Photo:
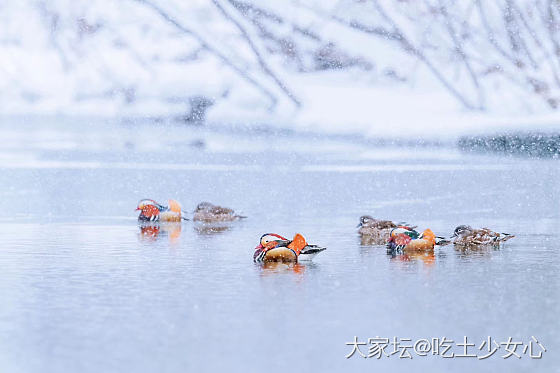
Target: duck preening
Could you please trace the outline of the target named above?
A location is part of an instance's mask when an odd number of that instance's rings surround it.
[[[436,236],[431,229],[425,229],[421,234],[413,228],[404,226],[400,226],[391,230],[390,237],[387,243],[387,249],[389,252],[400,251],[418,251],[433,250],[436,245],[442,246],[452,242],[440,236]]]
[[[234,210],[229,208],[225,207],[218,206],[208,202],[200,202],[197,206],[194,212],[193,221],[197,222],[208,223],[212,223],[229,222],[245,218],[247,217],[236,214]]]
[[[308,244],[303,236],[299,233],[294,236],[293,240],[289,240],[277,234],[272,233],[268,233],[261,236],[259,245],[255,248],[255,252],[253,258],[255,262],[291,262],[295,263],[299,260],[310,260],[322,251],[326,250],[326,248]]]
[[[460,225],[455,228],[453,235],[451,237],[455,245],[460,246],[499,246],[499,244],[506,241],[516,236],[506,233],[501,233],[495,232],[487,228],[475,229],[468,225]]]
[[[183,216],[180,204],[176,201],[172,199],[168,200],[168,206],[162,205],[151,199],[144,199],[139,201],[136,211],[141,211],[137,219],[141,222],[179,222],[182,220],[190,220]]]

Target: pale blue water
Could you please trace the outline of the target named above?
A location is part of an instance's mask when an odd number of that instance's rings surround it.
[[[436,371],[558,371],[559,331],[560,168],[557,160],[533,160],[462,154],[452,149],[380,147],[353,139],[287,133],[185,128],[165,126],[70,123],[47,124],[6,123],[1,127],[0,220],[0,368],[1,372],[246,371],[357,371],[429,369]],[[366,213],[382,218],[404,220],[449,236],[457,224],[486,226],[518,236],[501,249],[464,252],[448,246],[437,249],[432,257],[389,257],[383,247],[361,246],[355,229],[359,216]],[[395,355],[380,359],[344,358],[355,335],[362,341],[372,337],[428,338],[445,337],[461,342],[464,335],[478,347],[488,335],[503,343],[508,337],[528,343],[533,335],[547,348],[542,359],[502,358],[503,347],[490,359],[424,357],[402,360]],[[189,212],[204,199],[235,208],[249,218],[213,235],[186,221],[180,229],[163,227],[156,238],[141,236],[134,209],[139,198],[178,199]],[[269,231],[289,236],[300,231],[312,242],[329,248],[311,263],[292,267],[264,268],[252,263],[252,254],[261,234]]]

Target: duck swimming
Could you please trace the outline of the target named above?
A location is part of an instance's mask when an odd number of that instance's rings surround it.
[[[433,250],[435,245],[445,245],[451,242],[441,237],[436,236],[431,229],[424,230],[421,234],[414,229],[409,227],[401,226],[391,230],[390,237],[387,243],[387,248],[388,252],[401,251],[420,251]]]
[[[455,228],[453,235],[450,237],[453,239],[453,243],[458,246],[499,246],[503,242],[504,242],[516,236],[506,233],[501,233],[495,232],[487,228],[475,229],[468,225],[460,225]]]
[[[382,220],[376,219],[368,215],[360,216],[360,221],[357,227],[360,235],[362,245],[386,245],[390,237],[391,230],[400,226],[411,228],[417,228],[404,223],[400,223],[398,224],[388,220]]]
[[[245,218],[247,217],[235,214],[234,210],[229,208],[218,206],[208,202],[200,202],[197,206],[194,212],[193,221],[208,223],[229,222]]]
[[[136,211],[140,211],[138,218],[138,222],[179,222],[182,220],[189,220],[182,216],[182,212],[180,204],[171,198],[168,202],[168,206],[162,205],[151,199],[144,199],[139,201]]]
[[[277,234],[271,233],[267,233],[261,236],[260,243],[255,249],[255,252],[253,258],[255,262],[265,263],[268,262],[274,262],[295,263],[299,260],[310,260],[320,252],[326,250],[326,248],[308,244],[303,236],[298,232],[291,241]]]

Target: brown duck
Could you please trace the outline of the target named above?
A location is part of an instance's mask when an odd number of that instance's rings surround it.
[[[467,225],[459,225],[454,231],[453,235],[451,237],[455,245],[464,247],[473,246],[499,246],[503,242],[504,242],[516,236],[506,233],[501,233],[495,232],[487,228],[475,229]]]
[[[389,241],[391,232],[395,228],[399,226],[405,226],[413,229],[414,227],[410,227],[406,224],[402,223],[398,224],[388,220],[382,220],[376,219],[368,215],[360,216],[360,221],[357,227],[360,235],[362,245],[385,245]]]
[[[234,210],[229,208],[218,206],[208,202],[199,203],[194,212],[193,221],[197,222],[208,223],[212,223],[229,222],[245,218],[247,217],[242,216],[235,213]]]

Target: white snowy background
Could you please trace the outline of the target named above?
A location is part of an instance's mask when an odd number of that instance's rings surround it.
[[[179,118],[190,114],[192,102],[210,103],[204,120],[213,123],[250,123],[333,133],[360,133],[370,137],[446,136],[507,128],[558,129],[560,118],[560,2],[553,0],[457,0],[348,0],[330,1],[308,0],[174,0],[99,0],[83,1],[61,0],[25,0],[0,2],[0,116],[82,116],[106,118]]]

